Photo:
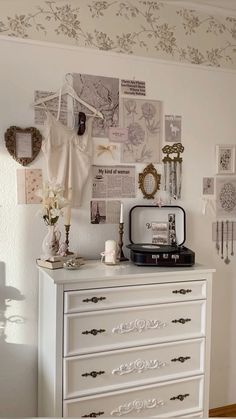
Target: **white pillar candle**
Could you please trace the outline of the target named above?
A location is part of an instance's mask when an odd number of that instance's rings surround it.
[[[123,223],[123,207],[124,207],[123,203],[121,203],[120,210],[120,223]]]
[[[64,225],[70,225],[71,223],[71,207],[72,193],[72,189],[69,189],[68,194],[68,199],[69,203],[67,207],[65,207],[64,212]]]
[[[66,207],[65,206],[64,219],[64,225],[70,225],[71,219],[71,207],[70,205]]]
[[[105,263],[109,263],[114,264],[116,263],[116,241],[112,240],[107,240],[105,243],[105,253],[104,251],[105,257]]]

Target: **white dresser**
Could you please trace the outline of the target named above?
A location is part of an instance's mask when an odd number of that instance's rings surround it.
[[[211,286],[213,269],[209,269],[196,265],[192,268],[170,268],[138,267],[128,262],[115,266],[107,266],[97,261],[88,261],[81,269],[76,271],[39,269],[39,317],[38,416],[91,417],[134,417],[208,416],[209,366],[211,307]]]

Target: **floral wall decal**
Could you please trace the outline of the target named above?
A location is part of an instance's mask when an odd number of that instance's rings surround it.
[[[3,35],[76,45],[84,47],[157,58],[220,67],[236,68],[236,18],[215,14],[207,14],[201,11],[179,7],[157,0],[152,1],[144,0],[112,0],[102,1],[84,0],[80,3],[76,0],[46,0],[39,2],[39,0],[14,0],[0,5],[0,35]]]

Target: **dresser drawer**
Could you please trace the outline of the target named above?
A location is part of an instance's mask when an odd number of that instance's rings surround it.
[[[202,281],[182,282],[162,284],[151,285],[108,288],[90,290],[76,291],[69,291],[65,292],[65,313],[81,312],[101,309],[143,305],[191,300],[198,299],[206,299],[206,281]]]
[[[202,410],[203,406],[202,393],[203,395],[203,377],[199,376],[190,379],[175,381],[163,384],[143,386],[137,388],[114,392],[93,396],[69,400],[64,402],[64,416],[79,417],[97,417],[101,416],[108,417],[120,416],[137,417],[153,417],[164,416],[168,417],[187,414]]]
[[[145,345],[170,341],[181,340],[188,338],[202,337],[205,333],[205,300],[200,300],[184,303],[180,303],[166,304],[128,308],[123,309],[105,310],[94,313],[94,312],[71,314],[64,315],[64,325],[65,329],[64,338],[64,356],[70,356],[78,354],[85,354],[140,345]]]
[[[136,348],[106,352],[87,356],[68,357],[64,359],[64,399],[82,396],[95,393],[121,389],[127,387],[148,384],[159,381],[170,380],[203,373],[204,369],[204,339],[196,339],[194,340],[164,344],[145,346]]]

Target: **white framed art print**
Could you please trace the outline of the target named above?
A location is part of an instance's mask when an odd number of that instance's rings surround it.
[[[228,174],[234,174],[235,172],[235,145],[229,145],[225,144],[227,145],[217,145],[216,148],[216,173],[221,175]]]

